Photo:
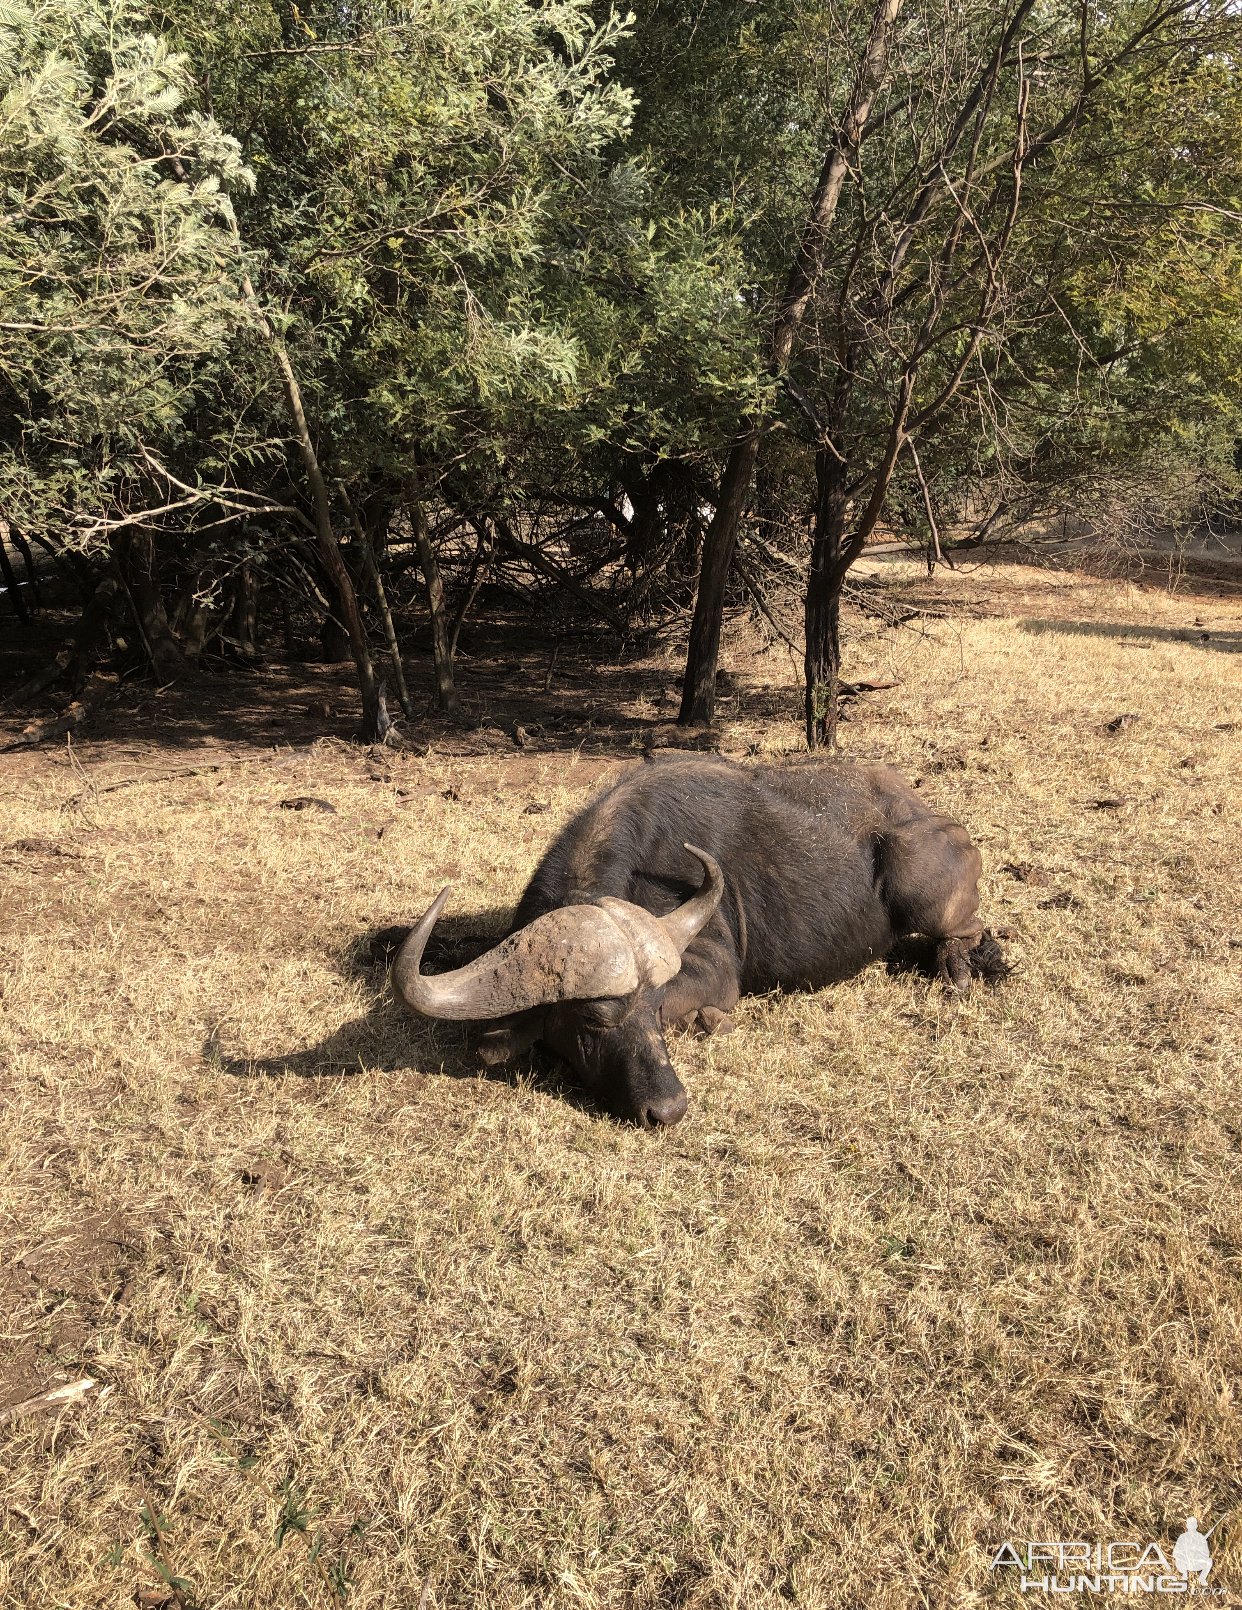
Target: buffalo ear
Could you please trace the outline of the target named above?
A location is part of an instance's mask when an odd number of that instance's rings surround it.
[[[500,1066],[525,1053],[537,1042],[543,1030],[544,1016],[542,1012],[522,1014],[494,1025],[483,1033],[479,1039],[477,1049],[480,1060],[487,1067]]]

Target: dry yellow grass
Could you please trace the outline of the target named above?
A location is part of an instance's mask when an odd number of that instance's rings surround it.
[[[453,874],[455,911],[497,922],[555,828],[604,778],[600,764],[551,754],[385,761],[329,743],[286,769],[257,764],[97,793],[128,768],[99,745],[83,754],[84,781],[62,751],[0,771],[0,838],[1,882],[0,1405],[85,1374],[104,1386],[67,1409],[0,1425],[0,1605],[80,1610],[160,1599],[144,1502],[158,1515],[164,1565],[200,1607],[701,1607],[1016,1604],[1014,1573],[988,1573],[1001,1539],[1150,1537],[1169,1549],[1186,1513],[1215,1522],[1217,1605],[1242,1597],[1242,1112],[1239,1107],[1239,616],[1222,603],[1016,570],[907,586],[917,596],[975,604],[979,616],[873,638],[852,652],[854,671],[896,669],[903,685],[871,698],[844,732],[850,752],[891,759],[969,826],[985,852],[985,915],[1014,929],[1019,970],[1003,989],[955,1004],[922,979],[878,969],[823,995],[744,1001],[731,1038],[676,1043],[692,1113],[669,1135],[642,1134],[582,1109],[547,1081],[476,1078],[457,1029],[410,1024],[345,958],[363,929],[409,917]],[[759,727],[725,722],[726,747],[795,748],[797,725]],[[787,678],[784,650],[751,658],[740,681]],[[298,792],[330,799],[337,814],[275,808]]]

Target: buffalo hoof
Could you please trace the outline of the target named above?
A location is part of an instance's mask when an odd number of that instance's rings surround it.
[[[977,944],[969,953],[968,961],[972,974],[991,984],[998,984],[1013,971],[1013,966],[1006,959],[998,939],[1013,937],[1008,930],[985,930]]]
[[[698,1027],[705,1036],[733,1033],[736,1025],[731,1015],[713,1006],[699,1007],[697,1014]]]
[[[940,941],[937,952],[937,968],[940,979],[947,992],[963,997],[969,993],[973,976],[966,943],[958,938]]]
[[[941,940],[937,950],[938,973],[946,991],[963,997],[969,992],[973,979],[980,978],[990,984],[999,984],[1012,970],[993,931],[985,930],[973,947],[968,948],[968,943],[960,939]]]

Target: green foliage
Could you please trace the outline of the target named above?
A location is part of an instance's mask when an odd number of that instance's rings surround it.
[[[568,2],[533,8],[519,0],[441,0],[417,9],[380,0],[342,14],[328,5],[288,16],[259,5],[219,30],[196,10],[178,19],[179,31],[211,79],[216,110],[247,130],[246,151],[259,180],[254,198],[241,206],[242,235],[261,258],[260,293],[279,316],[303,385],[310,395],[337,474],[356,482],[379,476],[405,483],[415,463],[431,481],[447,465],[502,463],[536,414],[566,415],[575,407],[588,342],[590,297],[579,290],[594,272],[599,234],[620,228],[636,189],[613,161],[629,122],[630,96],[608,71],[623,24],[613,15],[595,27],[584,7]]]
[[[971,358],[950,404],[923,430],[921,452],[937,502],[952,515],[984,489],[1016,502],[1057,496],[1068,481],[1104,466],[1163,457],[1172,441],[1223,466],[1242,427],[1239,411],[1239,209],[1242,196],[1237,13],[1219,0],[1166,7],[1125,0],[1084,12],[1060,0],[1031,10],[967,139],[936,162],[1014,8],[927,0],[902,8],[879,103],[818,262],[814,302],[793,371],[861,488],[877,466],[907,364],[916,368],[911,414],[939,398],[965,354]],[[644,3],[618,62],[640,97],[635,132],[655,188],[653,208],[705,207],[738,244],[749,300],[765,318],[776,307],[822,159],[849,95],[872,9],[737,2],[703,13]],[[810,461],[817,433],[790,398],[772,394],[768,422],[806,445],[802,458],[781,454],[793,501],[814,502]],[[1027,156],[1015,226],[1003,242],[1021,80],[1028,88],[1023,134]],[[900,458],[894,483],[898,514],[922,504],[910,459]],[[981,292],[991,272],[1001,280],[981,323]]]
[[[211,119],[185,106],[192,82],[188,60],[143,28],[143,11],[129,0],[8,0],[0,9],[0,375],[6,421],[0,441],[0,499],[19,523],[75,532],[86,517],[120,505],[145,446],[161,448],[180,435],[204,385],[204,367],[225,350],[239,327],[238,266],[229,195],[250,181],[237,144]]]
[[[869,130],[815,258],[812,296],[788,376],[769,373],[768,335],[825,155],[849,99],[873,10],[802,0],[731,0],[690,10],[638,0],[633,16],[586,0],[360,0],[243,0],[214,12],[192,0],[0,0],[0,513],[16,525],[89,550],[122,521],[158,532],[158,559],[204,597],[242,564],[254,568],[304,526],[311,504],[271,336],[288,351],[342,535],[364,505],[392,513],[419,497],[472,514],[606,508],[614,532],[626,497],[694,549],[723,462],[744,421],[765,429],[761,501],[802,538],[815,497],[815,455],[830,440],[856,511],[891,471],[888,516],[919,531],[929,502],[946,518],[1006,501],[1029,508],[1093,477],[1177,462],[1220,480],[1234,455],[1242,374],[1242,114],[1236,9],[1226,0],[1112,0],[1087,11],[1061,0],[1031,6],[981,101],[970,99],[1018,1],[906,0]],[[883,469],[896,402],[905,382],[926,484],[905,444]],[[1012,153],[1024,152],[1017,208]]]
[[[275,1543],[279,1549],[291,1532],[308,1533],[311,1518],[303,1491],[299,1488],[291,1474],[283,1479],[279,1489],[280,1504],[275,1529]]]

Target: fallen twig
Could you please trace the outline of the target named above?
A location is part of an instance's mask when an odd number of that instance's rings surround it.
[[[81,698],[73,700],[61,716],[29,724],[14,741],[3,746],[3,752],[38,746],[50,739],[74,732],[92,715],[117,685],[116,679],[96,673],[90,678]]]
[[[0,1424],[8,1423],[40,1411],[66,1406],[81,1399],[99,1384],[93,1378],[85,1377],[78,1380],[36,1395],[15,1405],[0,1410]]]
[[[851,695],[887,690],[900,686],[900,679],[881,680],[864,678],[852,681],[842,680],[839,684],[840,693]]]
[[[9,705],[20,706],[44,691],[65,674],[69,667],[70,657],[68,650],[60,652],[51,663],[15,690],[4,702]]]

